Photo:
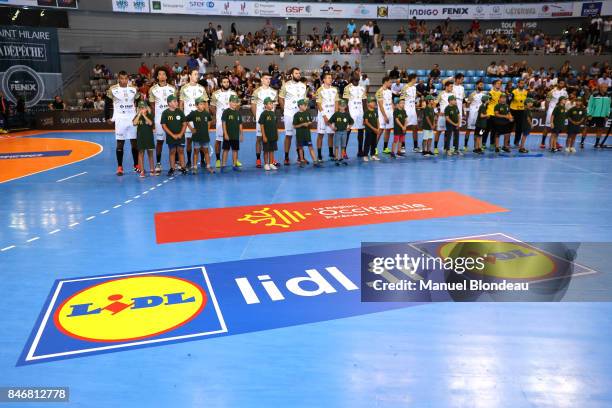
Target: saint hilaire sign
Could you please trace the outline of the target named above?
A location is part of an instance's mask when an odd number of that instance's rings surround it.
[[[362,293],[367,280],[362,279],[362,248],[227,262],[199,266],[56,280],[17,364],[23,365],[166,344],[239,334],[325,321],[413,306],[418,303],[397,301],[362,301]],[[503,264],[516,257],[519,250],[526,256],[535,250],[504,234],[496,233],[483,235],[401,245],[401,251],[418,258],[423,253],[452,253],[457,246],[451,242],[486,242],[487,248],[497,241],[495,259],[487,261],[496,267],[489,270],[493,276],[519,279],[550,280],[549,271],[562,269],[546,262],[545,275],[526,276],[508,275],[510,269],[501,269]],[[558,276],[565,287],[572,276]],[[556,257],[543,256],[545,262],[551,259],[557,265]],[[396,277],[388,276],[387,282],[397,281]],[[440,301],[454,301],[452,297],[447,296]],[[580,274],[593,273],[582,268]],[[437,301],[432,296],[426,301]]]
[[[253,235],[268,234],[320,229],[446,217],[482,214],[508,211],[504,208],[455,192],[447,191],[424,193],[377,196],[264,205],[219,208],[159,213],[155,214],[155,223],[157,243],[167,243]],[[178,229],[182,234],[175,234]]]

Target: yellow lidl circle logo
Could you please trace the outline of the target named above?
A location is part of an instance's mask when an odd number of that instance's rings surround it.
[[[485,266],[483,270],[474,270],[473,273],[501,279],[540,279],[552,275],[556,270],[556,264],[551,256],[533,247],[511,242],[489,241],[468,241],[444,243],[439,249],[439,256],[443,258],[456,258],[461,257],[472,258],[483,257]]]
[[[66,335],[82,340],[104,342],[118,342],[148,338],[171,331],[191,321],[202,311],[207,302],[207,296],[200,286],[182,278],[163,276],[144,275],[117,279],[94,285],[82,290],[65,300],[55,312],[54,319],[56,327]]]

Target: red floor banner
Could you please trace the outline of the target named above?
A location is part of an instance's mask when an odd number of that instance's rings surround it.
[[[156,239],[159,244],[177,242],[278,233],[404,221],[503,212],[509,210],[456,192],[438,192],[379,196],[274,204],[268,204],[159,213],[155,214]]]

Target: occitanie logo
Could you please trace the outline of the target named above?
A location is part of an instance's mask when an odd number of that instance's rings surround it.
[[[66,335],[82,340],[102,342],[119,342],[143,339],[166,333],[187,323],[196,317],[207,304],[207,295],[201,287],[187,280],[174,277],[145,275],[117,279],[91,286],[71,296],[60,305],[54,315],[54,321],[57,328]]]
[[[304,214],[299,211],[292,211],[284,209],[281,210],[277,209],[271,210],[268,206],[259,210],[257,210],[245,215],[237,220],[240,221],[248,222],[252,224],[264,223],[262,224],[267,227],[272,226],[283,228],[290,228],[290,225],[302,222],[306,217],[311,215],[311,213],[306,213]]]

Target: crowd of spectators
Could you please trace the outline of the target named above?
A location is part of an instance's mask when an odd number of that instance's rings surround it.
[[[352,19],[341,32],[336,32],[328,21],[323,28],[313,27],[311,32],[298,36],[289,24],[284,34],[268,20],[259,31],[243,33],[237,29],[236,23],[232,23],[229,33],[225,32],[221,26],[210,23],[200,37],[169,39],[167,52],[176,55],[187,55],[212,61],[215,55],[270,55],[275,54],[288,55],[296,53],[369,54],[373,48],[381,48],[384,53],[439,53],[452,54],[475,53],[507,53],[584,54],[599,55],[612,47],[612,17],[604,18],[597,16],[590,19],[577,20],[578,25],[569,27],[555,37],[517,21],[510,33],[482,30],[479,20],[474,20],[466,31],[449,19],[434,25],[413,17],[406,27],[402,26],[395,35],[382,32],[376,21],[368,21],[359,27]]]

